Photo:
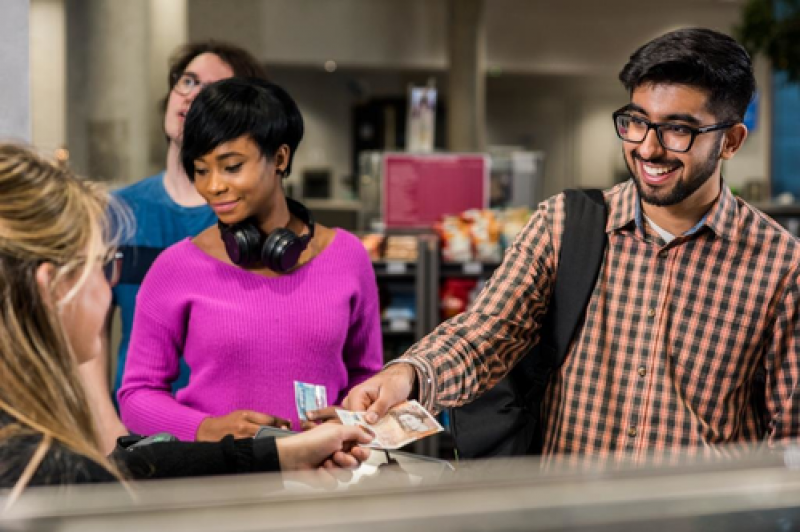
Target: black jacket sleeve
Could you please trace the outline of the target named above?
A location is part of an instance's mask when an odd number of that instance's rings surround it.
[[[277,447],[274,438],[265,438],[255,439],[249,438],[235,439],[231,436],[227,436],[219,442],[162,442],[125,449],[118,446],[110,456],[131,479],[155,479],[235,474],[239,473],[280,471]]]
[[[116,482],[114,475],[99,464],[84,456],[74,452],[58,442],[53,442],[29,482],[28,486],[64,485],[109,482]],[[15,485],[32,458],[41,443],[41,435],[33,433],[27,433],[13,438],[4,442],[0,447],[0,488],[10,488]]]

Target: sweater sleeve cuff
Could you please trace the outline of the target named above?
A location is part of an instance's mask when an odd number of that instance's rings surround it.
[[[281,470],[280,465],[278,451],[275,437],[266,437],[253,440],[253,450],[255,461],[255,465],[254,470],[264,472],[277,472]]]
[[[186,409],[186,411],[181,413],[180,420],[175,419],[174,430],[173,434],[180,440],[185,441],[196,441],[199,429],[202,422],[210,416],[202,412]]]

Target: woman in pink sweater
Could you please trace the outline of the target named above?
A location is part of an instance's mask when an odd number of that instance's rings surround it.
[[[317,225],[303,206],[285,196],[281,180],[290,174],[292,159],[303,134],[303,119],[293,99],[279,86],[259,80],[231,78],[210,85],[198,95],[186,117],[181,158],[188,175],[220,219],[218,224],[163,251],[149,271],[139,293],[125,375],[118,397],[122,418],[129,430],[143,434],[169,432],[184,440],[217,441],[229,433],[237,437],[253,436],[261,425],[300,427],[295,404],[294,380],[326,386],[328,403],[338,405],[350,389],[378,371],[382,364],[382,345],[377,287],[369,257],[357,237],[345,231]],[[170,383],[178,376],[181,357],[191,369],[190,384],[173,395]]]

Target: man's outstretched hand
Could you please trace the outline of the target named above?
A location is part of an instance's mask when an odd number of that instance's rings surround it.
[[[365,419],[372,424],[385,415],[390,408],[408,399],[416,376],[414,368],[410,364],[401,363],[390,366],[374,376],[352,389],[343,402],[343,408],[355,412],[367,412]]]

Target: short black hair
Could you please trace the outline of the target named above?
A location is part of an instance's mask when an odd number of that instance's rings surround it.
[[[637,87],[650,84],[681,84],[701,89],[708,93],[708,109],[720,120],[743,120],[747,107],[752,99],[756,88],[751,59],[745,48],[728,35],[704,28],[686,28],[667,33],[647,43],[634,52],[619,75],[619,79],[631,95]]]
[[[295,102],[285,90],[276,84],[257,78],[234,78],[220,80],[209,85],[199,93],[193,102],[186,117],[181,152],[181,161],[190,180],[194,181],[194,161],[210,152],[223,143],[245,136],[250,137],[258,146],[263,155],[271,160],[280,146],[286,144],[291,152],[283,177],[289,176],[293,159],[304,132],[304,124],[302,116]]]

